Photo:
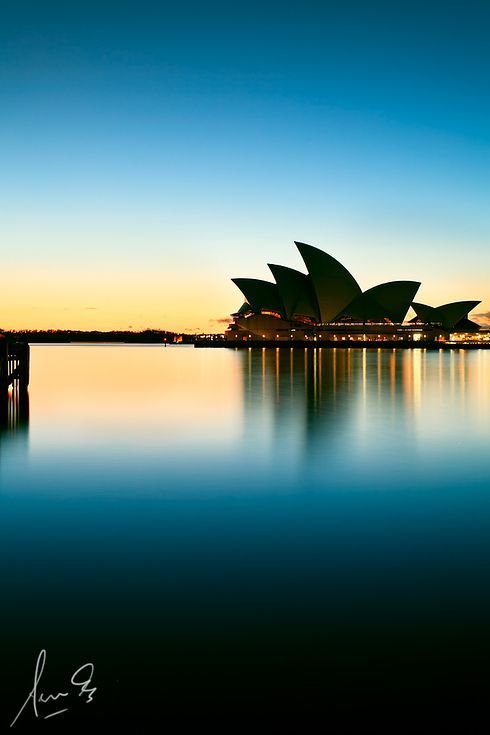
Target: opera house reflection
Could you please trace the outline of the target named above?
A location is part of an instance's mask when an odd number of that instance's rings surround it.
[[[237,354],[242,371],[245,435],[257,442],[260,431],[263,449],[291,468],[320,463],[322,467],[337,465],[340,451],[344,464],[365,453],[386,462],[390,445],[401,444],[409,451],[424,452],[423,443],[435,441],[430,432],[444,433],[444,413],[439,409],[445,393],[448,397],[447,410],[456,406],[459,414],[464,410],[468,381],[472,380],[472,411],[477,410],[478,396],[485,383],[485,371],[480,370],[477,355],[468,356],[463,349],[445,355],[442,351],[381,349],[264,349],[241,350]],[[437,413],[431,413],[431,405],[438,403]]]

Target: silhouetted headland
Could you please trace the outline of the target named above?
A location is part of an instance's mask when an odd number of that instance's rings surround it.
[[[60,330],[51,329],[47,330],[36,330],[0,331],[10,340],[18,342],[39,343],[106,342],[116,342],[144,344],[153,343],[192,343],[195,335],[188,335],[165,330],[147,329],[140,331],[131,331],[119,330],[107,331],[93,330],[89,331],[79,330]]]

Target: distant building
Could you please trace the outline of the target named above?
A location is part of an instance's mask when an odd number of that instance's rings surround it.
[[[275,282],[249,278],[232,278],[245,297],[245,301],[233,317],[225,333],[225,338],[230,341],[351,340],[377,341],[390,340],[439,340],[478,339],[480,326],[468,318],[469,314],[481,301],[467,301],[455,302],[436,307],[429,306],[413,301],[421,283],[413,281],[392,281],[375,286],[363,292],[354,278],[340,262],[320,249],[303,243],[295,242],[309,272],[303,273],[284,266],[269,264]],[[417,315],[407,323],[405,319],[410,306]]]

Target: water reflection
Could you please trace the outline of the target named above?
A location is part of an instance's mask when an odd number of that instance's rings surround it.
[[[4,452],[8,452],[10,459],[14,451],[20,449],[24,456],[28,441],[29,417],[29,395],[28,391],[24,389],[20,390],[16,385],[12,390],[0,396],[0,463],[1,463]]]
[[[52,492],[62,486],[63,492],[111,494],[174,496],[197,493],[207,495],[294,492],[315,488],[422,487],[432,483],[481,482],[490,420],[490,354],[485,352],[363,349],[290,349],[205,350],[134,347],[37,347],[33,349],[30,403],[31,417],[27,444],[28,397],[12,395],[2,411],[3,489],[19,492]],[[13,447],[29,451],[29,462],[20,464]]]
[[[488,400],[490,368],[487,354],[456,350],[451,352],[418,350],[348,349],[319,349],[268,349],[239,351],[237,355],[242,375],[245,443],[254,446],[255,455],[267,457],[278,475],[308,476],[311,481],[318,480],[328,467],[329,477],[341,480],[347,466],[352,484],[364,474],[364,483],[374,481],[395,484],[406,471],[415,480],[441,470],[437,463],[444,461],[447,467],[455,463],[454,472],[461,474],[461,460],[473,458],[477,449],[486,439],[489,414],[481,410]],[[461,445],[460,434],[462,424],[472,440]],[[452,455],[450,449],[457,442],[459,453]]]
[[[280,438],[288,435],[288,426],[300,431],[308,443],[318,435],[325,437],[332,433],[337,434],[343,425],[359,415],[359,411],[378,405],[389,412],[399,407],[404,415],[417,413],[420,409],[422,372],[426,364],[426,352],[336,349],[249,350],[241,352],[244,402],[248,421],[253,422],[266,413],[272,414],[274,429]]]
[[[349,424],[354,423],[356,432],[372,429],[381,415],[385,430],[394,417],[399,416],[404,432],[412,430],[415,416],[420,412],[422,372],[426,369],[426,353],[405,351],[320,349],[252,350],[241,352],[244,405],[244,419],[251,435],[262,424],[267,424],[274,439],[269,444],[280,449],[287,443],[299,443],[304,453],[315,453],[320,446],[327,452],[331,441],[349,432]]]
[[[1,432],[0,559],[4,626],[9,632],[5,671],[18,677],[8,696],[18,698],[35,655],[44,645],[66,673],[79,661],[94,660],[103,682],[101,689],[112,718],[125,702],[132,702],[140,720],[149,700],[166,708],[178,701],[180,712],[197,698],[221,706],[226,685],[234,686],[251,710],[262,692],[275,693],[280,704],[303,689],[328,715],[340,695],[349,708],[354,697],[371,697],[374,680],[383,708],[395,690],[401,698],[420,683],[428,689],[445,670],[459,686],[470,670],[486,676],[490,654],[490,541],[489,455],[487,450],[490,425],[490,353],[411,350],[211,350],[108,347],[33,348],[29,430],[27,434],[28,404],[13,394],[4,412]],[[111,702],[108,682],[120,682]],[[443,656],[431,655],[429,645],[440,646]]]

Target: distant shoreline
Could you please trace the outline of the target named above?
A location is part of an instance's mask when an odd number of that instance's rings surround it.
[[[86,343],[125,344],[193,344],[195,340],[195,335],[183,334],[162,330],[145,330],[140,332],[124,331],[112,331],[108,332],[96,330],[91,331],[73,330],[22,330],[16,331],[0,330],[0,331],[8,340],[18,342],[26,342],[32,344],[71,344],[75,343],[82,344]]]

